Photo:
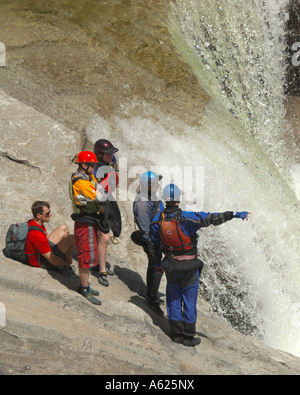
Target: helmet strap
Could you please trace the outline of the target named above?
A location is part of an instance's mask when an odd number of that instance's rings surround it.
[[[83,164],[80,164],[79,166],[82,171],[86,174],[88,173],[88,168],[89,170],[90,165],[86,163],[85,165],[87,165],[87,168],[84,167]]]

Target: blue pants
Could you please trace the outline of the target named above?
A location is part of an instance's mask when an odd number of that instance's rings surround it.
[[[194,336],[196,330],[197,308],[197,301],[199,286],[199,271],[197,274],[197,280],[194,284],[184,287],[177,283],[172,283],[168,281],[166,294],[167,308],[167,313],[171,328],[171,336],[179,335]]]

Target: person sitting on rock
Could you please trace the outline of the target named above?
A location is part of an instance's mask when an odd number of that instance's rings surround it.
[[[37,227],[42,230],[33,230],[28,233],[25,246],[25,252],[27,259],[27,264],[32,267],[43,268],[47,270],[58,270],[66,274],[74,274],[71,267],[73,255],[76,246],[74,236],[69,234],[69,228],[65,225],[60,225],[48,235],[46,228],[44,224],[50,222],[51,216],[50,203],[43,201],[35,201],[31,208],[33,216],[33,219],[28,222],[28,225]]]

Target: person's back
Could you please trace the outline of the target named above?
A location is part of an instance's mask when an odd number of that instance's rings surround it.
[[[222,213],[213,213],[186,211],[182,211],[179,207],[181,195],[181,190],[174,184],[168,184],[163,191],[163,198],[166,202],[166,207],[163,212],[157,213],[151,225],[151,237],[153,242],[157,243],[161,240],[161,248],[165,256],[161,263],[161,265],[165,271],[167,279],[167,309],[168,317],[171,329],[170,336],[174,342],[181,343],[186,346],[197,346],[200,342],[200,338],[194,337],[196,333],[197,303],[200,276],[203,266],[203,262],[198,258],[197,237],[197,231],[201,228],[211,225],[220,225],[234,218],[246,219],[249,212],[235,212],[229,211]]]
[[[158,268],[161,260],[161,252],[156,249],[151,240],[150,233],[150,224],[156,213],[163,209],[163,205],[155,193],[158,191],[160,178],[162,177],[153,172],[149,171],[144,173],[140,177],[140,190],[135,199],[133,206],[134,221],[138,228],[136,231],[131,234],[131,240],[136,244],[143,247],[148,259],[148,263],[146,279],[147,286],[146,299],[149,306],[159,315],[163,315],[163,312],[160,307],[159,304],[158,292],[163,272]]]
[[[142,193],[138,193],[133,204],[133,213],[135,222],[138,226],[139,232],[140,237],[145,241],[151,241],[150,234],[150,225],[157,212],[164,209],[162,202],[158,200],[156,195],[149,198],[148,194]]]

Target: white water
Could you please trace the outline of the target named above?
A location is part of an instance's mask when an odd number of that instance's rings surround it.
[[[199,1],[177,0],[178,9],[174,6],[170,26],[177,49],[192,67],[201,84],[210,94],[212,98],[204,113],[198,115],[202,122],[201,127],[191,127],[173,116],[169,118],[153,109],[149,104],[132,102],[131,107],[126,108],[128,115],[126,119],[116,118],[108,125],[97,116],[86,131],[90,140],[94,141],[100,134],[118,142],[121,157],[126,152],[128,171],[135,166],[142,166],[141,171],[152,166],[180,168],[191,165],[205,170],[200,200],[193,209],[204,211],[248,210],[253,213],[250,222],[235,219],[218,227],[210,227],[200,232],[199,254],[206,264],[203,272],[201,293],[208,299],[216,312],[230,321],[235,328],[258,338],[270,346],[300,355],[300,287],[299,250],[300,230],[299,226],[300,212],[299,204],[294,191],[286,179],[287,164],[285,159],[283,137],[288,125],[284,122],[283,91],[284,66],[283,55],[283,22],[286,16],[281,12],[283,1],[269,1],[203,0]],[[192,202],[183,200],[182,207],[192,206]],[[129,176],[133,180],[139,177],[134,171]],[[167,173],[163,180],[163,187],[168,181]],[[210,43],[216,48],[212,55]],[[128,211],[133,206],[129,202]]]
[[[298,164],[291,167],[291,172],[293,180],[295,190],[296,194],[297,197],[300,202],[300,165]]]
[[[176,47],[187,63],[191,65],[200,83],[212,97],[212,103],[205,115],[202,128],[192,137],[191,142],[205,147],[209,140],[212,151],[203,150],[207,180],[205,206],[210,209],[250,210],[253,214],[251,223],[236,223],[209,230],[209,240],[203,238],[203,245],[209,244],[211,248],[204,257],[207,264],[203,279],[208,297],[216,311],[228,318],[237,328],[258,337],[271,346],[300,355],[300,276],[298,240],[300,236],[299,217],[299,205],[294,191],[287,180],[289,165],[284,144],[284,136],[289,127],[284,120],[284,93],[283,88],[286,61],[284,53],[284,23],[287,17],[284,11],[287,0],[271,0],[267,2],[262,0],[204,0],[200,1],[177,0],[170,18],[170,27]]]
[[[202,86],[221,106],[227,109],[239,119],[242,124],[280,165],[282,160],[277,157],[277,153],[284,148],[282,138],[287,126],[284,120],[285,110],[283,104],[283,88],[286,64],[284,33],[284,23],[288,20],[284,8],[289,0],[211,0],[194,1],[188,0],[178,0],[173,7],[173,12],[171,16],[170,29],[176,46],[183,57],[192,67]]]

